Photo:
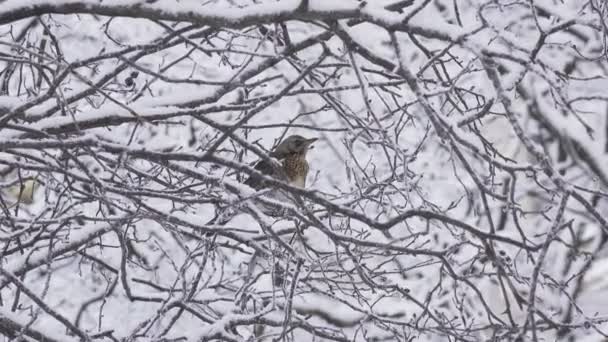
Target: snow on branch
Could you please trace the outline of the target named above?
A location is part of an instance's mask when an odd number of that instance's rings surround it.
[[[608,335],[606,260],[608,244],[608,118],[606,33],[608,6],[605,1],[301,0],[79,0],[0,0],[0,334],[16,339],[43,341],[370,341],[600,340]]]

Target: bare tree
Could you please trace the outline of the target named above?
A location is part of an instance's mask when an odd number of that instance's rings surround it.
[[[56,341],[86,340],[139,341],[484,341],[597,340],[608,337],[604,268],[608,237],[608,45],[608,3],[602,0],[569,1],[551,0],[339,0],[166,0],[142,1],[0,0],[0,317],[0,332],[9,340]],[[310,169],[305,189],[264,174],[252,164],[258,160],[277,163],[268,152],[291,133],[320,139],[308,154]],[[242,182],[252,175],[269,186],[256,191]],[[234,215],[218,223],[213,215],[228,211]],[[289,196],[280,200],[268,194],[278,189]],[[280,208],[280,215],[261,209],[268,205]]]

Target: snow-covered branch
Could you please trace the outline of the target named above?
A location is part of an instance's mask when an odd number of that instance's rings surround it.
[[[0,0],[0,333],[10,338],[43,341],[101,340],[114,341],[363,341],[594,340],[608,336],[604,269],[608,235],[608,100],[606,96],[608,4],[598,0],[573,1],[329,0],[141,0]]]

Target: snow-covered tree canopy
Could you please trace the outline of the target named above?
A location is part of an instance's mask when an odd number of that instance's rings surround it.
[[[608,334],[608,282],[604,275],[608,231],[608,2],[599,0],[0,0],[0,333],[9,340],[70,341],[597,341]],[[307,155],[310,167],[305,188],[260,173],[254,166],[257,160],[275,163],[268,151],[292,134],[318,139]],[[242,182],[253,175],[269,186],[256,191]]]

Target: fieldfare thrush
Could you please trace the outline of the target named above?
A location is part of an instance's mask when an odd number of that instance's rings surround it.
[[[309,169],[309,165],[306,159],[306,155],[312,144],[318,138],[313,138],[307,139],[299,135],[292,135],[285,139],[270,152],[269,156],[281,162],[272,164],[271,161],[261,160],[256,163],[254,168],[261,173],[286,182],[293,186],[304,188],[306,183],[306,179]],[[236,213],[233,209],[224,209],[213,218],[208,224],[213,222],[217,224],[223,224],[232,219]],[[268,185],[260,176],[252,175],[243,183],[256,190],[260,190],[268,187]],[[289,200],[284,192],[279,190],[273,190],[265,195],[276,200]],[[262,206],[263,211],[268,215],[276,216],[282,212],[270,206]]]
[[[275,166],[271,165],[268,161],[262,160],[257,163],[254,168],[263,174],[271,176],[278,179],[285,179],[290,185],[303,188],[305,187],[306,179],[309,169],[309,165],[306,159],[306,155],[312,144],[317,138],[307,139],[299,135],[291,135],[280,143],[274,150],[270,152],[270,156],[282,162],[279,169]],[[263,180],[253,174],[243,183],[257,190],[261,189],[267,186]]]

